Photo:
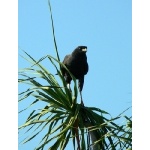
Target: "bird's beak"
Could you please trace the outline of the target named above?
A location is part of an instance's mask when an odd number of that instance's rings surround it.
[[[86,52],[87,50],[87,48],[82,49],[83,52]]]

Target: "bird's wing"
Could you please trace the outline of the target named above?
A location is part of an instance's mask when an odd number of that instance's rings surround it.
[[[68,61],[70,57],[70,55],[66,55],[63,61],[63,64],[66,65],[67,65]]]
[[[68,62],[70,55],[66,55],[62,63],[67,67]],[[61,65],[61,70],[64,77],[66,70],[63,66],[62,67]]]
[[[88,63],[86,62],[84,66],[84,75],[87,74],[87,73],[89,69]]]

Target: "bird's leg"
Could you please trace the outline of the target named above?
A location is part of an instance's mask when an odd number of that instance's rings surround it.
[[[71,93],[72,91],[71,92],[70,82],[69,84],[68,82],[67,87],[70,91]]]
[[[81,92],[83,87],[84,81],[84,76],[80,78],[78,82],[78,86],[81,99],[81,105],[84,106],[83,100],[82,97],[82,93]]]
[[[71,86],[71,77],[67,74],[66,73],[65,78],[67,84],[67,88],[71,91],[69,92],[73,92],[71,90],[70,84]]]
[[[82,97],[82,92],[79,90],[80,95],[81,99],[81,105],[84,106],[83,100]]]
[[[67,83],[67,87],[70,91],[71,90],[70,85],[70,83]]]

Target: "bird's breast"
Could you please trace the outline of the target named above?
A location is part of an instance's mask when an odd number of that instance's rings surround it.
[[[86,60],[84,59],[74,59],[74,60],[70,62],[68,67],[70,71],[76,78],[77,79],[81,78],[80,77],[85,75],[86,73],[87,75],[88,69],[88,65]]]

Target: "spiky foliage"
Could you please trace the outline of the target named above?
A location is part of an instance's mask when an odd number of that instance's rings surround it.
[[[116,149],[116,147],[120,149],[131,147],[131,127],[129,128],[131,123],[131,119],[127,117],[125,118],[129,120],[128,127],[124,125],[119,126],[113,122],[118,119],[122,116],[120,115],[112,119],[107,112],[98,108],[92,107],[84,107],[77,103],[78,91],[75,78],[71,75],[73,79],[74,83],[74,87],[72,92],[68,89],[65,81],[59,69],[57,64],[64,65],[56,59],[51,56],[46,56],[37,61],[25,52],[28,58],[25,58],[31,63],[31,67],[22,69],[19,73],[20,78],[19,83],[26,84],[30,86],[26,91],[20,93],[19,96],[20,97],[19,102],[25,101],[32,96],[35,100],[31,102],[30,106],[25,109],[21,110],[20,113],[24,111],[28,108],[42,101],[45,105],[45,106],[31,112],[27,118],[25,123],[18,129],[23,129],[27,128],[27,132],[35,131],[31,135],[22,142],[24,143],[28,142],[37,136],[46,129],[47,131],[43,137],[41,137],[41,144],[35,150],[44,149],[45,145],[49,145],[49,149],[57,149],[59,148],[63,150],[66,146],[70,140],[72,140],[74,149],[76,149],[76,143],[79,150],[80,149],[88,149],[92,146],[93,148],[103,150],[112,149]],[[58,73],[59,79],[60,77],[61,84],[56,81],[56,75],[54,75],[43,66],[42,67],[41,63],[45,58],[49,59],[49,63],[53,65]],[[54,144],[50,144],[54,140]],[[106,119],[109,117],[111,119]],[[40,82],[38,81],[40,78]]]
[[[55,58],[49,55],[45,56],[38,60],[36,60],[24,51],[25,55],[25,59],[31,63],[30,67],[23,69],[19,71],[19,83],[22,85],[26,85],[27,89],[19,94],[19,104],[28,101],[26,100],[31,100],[29,106],[19,111],[20,116],[24,112],[31,110],[25,122],[19,127],[19,131],[25,130],[25,134],[29,134],[22,142],[24,144],[31,141],[39,136],[41,140],[40,143],[35,143],[35,150],[43,150],[48,147],[49,150],[58,150],[56,149],[64,150],[68,143],[72,141],[73,148],[80,150],[88,150],[92,147],[95,150],[116,150],[131,149],[132,145],[132,124],[131,117],[123,116],[123,113],[114,118],[113,118],[105,111],[95,107],[87,107],[77,103],[78,94],[78,90],[76,80],[73,75],[69,72],[73,79],[73,87],[71,92],[68,88],[65,81],[61,73],[60,69],[60,65],[64,65],[60,61],[55,38],[54,29],[51,6],[49,0],[49,8],[50,8],[54,42],[56,54],[57,57]],[[49,65],[54,67],[58,75],[54,75],[51,68],[46,69],[41,63],[48,58]],[[115,121],[123,117],[126,119],[125,124],[121,125],[117,125]],[[40,108],[33,107],[40,103]]]

